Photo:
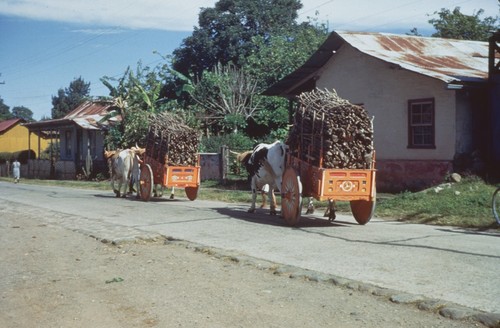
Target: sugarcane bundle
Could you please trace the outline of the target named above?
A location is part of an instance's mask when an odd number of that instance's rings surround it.
[[[373,152],[373,124],[366,111],[363,107],[352,104],[348,101],[338,96],[335,90],[330,91],[316,89],[310,92],[304,92],[298,97],[299,105],[294,117],[294,124],[289,134],[287,142],[293,155],[313,165],[327,168],[350,169],[365,169],[370,168]]]
[[[150,156],[169,166],[193,166],[197,165],[197,156],[199,145],[199,139],[197,131],[187,126],[179,116],[168,112],[163,112],[150,117],[150,124],[146,146],[146,153]]]

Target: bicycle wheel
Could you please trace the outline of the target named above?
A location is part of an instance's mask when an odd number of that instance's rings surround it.
[[[498,224],[500,224],[500,187],[498,187],[494,193],[492,199],[492,211],[495,218]]]

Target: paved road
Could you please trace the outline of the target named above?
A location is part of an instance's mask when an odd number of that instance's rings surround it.
[[[15,206],[29,212],[35,211],[43,220],[102,238],[144,238],[150,235],[159,234],[204,245],[238,252],[253,257],[321,272],[417,295],[448,301],[484,311],[500,313],[500,233],[496,231],[478,232],[452,228],[409,224],[373,219],[365,226],[360,226],[349,216],[339,215],[334,223],[330,223],[319,215],[303,217],[298,228],[285,227],[281,218],[268,216],[262,209],[255,214],[246,213],[247,206],[197,200],[192,202],[186,199],[181,189],[176,200],[157,199],[147,203],[133,199],[116,199],[111,192],[16,184],[0,182],[0,207]]]

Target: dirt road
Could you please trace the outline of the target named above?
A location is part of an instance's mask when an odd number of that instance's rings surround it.
[[[43,218],[51,212],[41,212],[37,216],[30,210],[23,211],[23,205],[0,201],[0,238],[1,242],[0,261],[0,327],[121,327],[385,327],[483,327],[479,320],[451,320],[433,312],[420,310],[414,304],[396,304],[383,295],[375,296],[369,291],[340,287],[328,281],[314,282],[297,275],[291,279],[289,274],[264,261],[245,261],[243,257],[222,255],[212,250],[183,242],[169,241],[162,239],[130,242],[117,245],[103,243],[87,235],[55,225]]]

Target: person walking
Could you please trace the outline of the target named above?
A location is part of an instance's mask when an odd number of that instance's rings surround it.
[[[15,183],[18,183],[20,178],[20,170],[21,166],[20,162],[16,159],[15,160],[12,164],[12,165],[14,180]]]

